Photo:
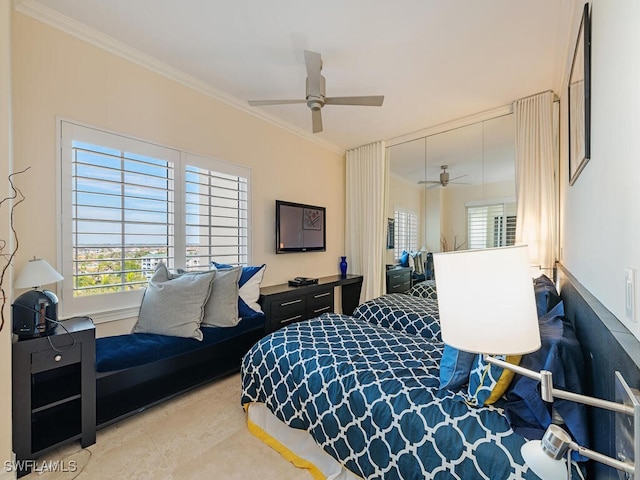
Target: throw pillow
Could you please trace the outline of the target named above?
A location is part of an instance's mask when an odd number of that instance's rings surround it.
[[[173,276],[167,269],[165,264],[161,262],[150,279],[141,304],[138,320],[133,329],[133,333],[149,333],[191,338],[202,340],[203,336],[200,328],[200,324],[204,315],[205,305],[211,293],[211,287],[216,275],[215,271],[210,272],[199,275],[191,275]]]
[[[403,251],[399,259],[400,265],[404,267],[409,267],[409,253],[405,251]]]
[[[213,282],[211,295],[205,307],[205,312],[202,324],[204,326],[231,327],[235,326],[240,322],[239,305],[239,280],[241,272],[240,266],[235,268],[218,270],[215,281]]]
[[[469,377],[468,396],[469,403],[474,406],[480,406],[493,404],[505,393],[515,374],[513,371],[487,363],[484,359],[482,355],[477,355],[475,363]],[[522,358],[521,355],[510,356],[496,355],[495,357],[518,366]]]
[[[440,378],[440,389],[447,389],[455,392],[468,383],[471,370],[477,355],[473,353],[462,351],[445,344],[443,354],[441,359],[439,372]]]
[[[553,309],[561,300],[561,299],[552,280],[545,276],[544,274],[533,280],[537,312],[539,318],[545,315]]]
[[[239,295],[238,302],[239,316],[243,318],[253,316],[253,315],[263,313],[258,301],[260,296],[260,285],[263,280],[266,264],[259,266],[250,266],[242,267],[242,272],[238,283],[239,287]],[[232,268],[234,267],[231,265],[212,262],[212,266],[220,270]]]
[[[241,272],[241,267],[234,267],[226,269],[203,271],[192,271],[190,272],[178,269],[178,274],[185,275],[190,275],[206,273],[213,271],[217,272],[212,287],[210,296],[205,306],[205,311],[201,325],[208,327],[235,327],[239,322],[239,288],[238,284]]]
[[[413,254],[411,254],[414,264],[414,269],[415,273],[420,275],[425,273],[423,257],[422,256],[422,252],[416,252]]]

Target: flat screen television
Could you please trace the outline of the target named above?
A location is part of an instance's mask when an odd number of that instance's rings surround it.
[[[306,252],[315,251],[326,251],[326,211],[324,207],[308,205],[276,200],[276,253]]]

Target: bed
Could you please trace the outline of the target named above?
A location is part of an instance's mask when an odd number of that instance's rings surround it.
[[[419,319],[414,315],[417,310],[432,308],[436,300],[393,293],[359,306],[352,316],[328,314],[278,330],[257,343],[242,360],[242,403],[247,411],[250,431],[297,465],[309,469],[314,478],[347,479],[415,479],[436,478],[537,479],[524,463],[519,451],[526,439],[512,428],[501,405],[471,406],[465,392],[439,389],[439,365],[445,346],[440,340],[437,316],[432,312]],[[581,470],[574,465],[573,478],[583,478]]]

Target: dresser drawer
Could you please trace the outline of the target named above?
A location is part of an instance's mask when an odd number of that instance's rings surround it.
[[[332,289],[307,295],[307,315],[309,318],[313,318],[323,313],[334,311],[334,292],[332,287]]]
[[[274,302],[271,306],[271,317],[272,321],[282,321],[286,320],[291,321],[299,320],[303,319],[306,313],[307,305],[305,296],[296,297]]]
[[[51,350],[47,350],[31,353],[31,369],[32,373],[37,373],[80,362],[81,358],[81,344],[77,344],[72,346],[59,348],[60,351]]]
[[[386,279],[387,293],[394,293],[407,292],[411,287],[411,269],[406,267],[402,267],[400,268],[395,268],[391,269],[386,272]]]

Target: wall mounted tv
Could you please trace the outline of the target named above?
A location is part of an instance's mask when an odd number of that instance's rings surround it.
[[[276,253],[304,252],[317,251],[326,251],[326,212],[324,207],[308,205],[276,200]]]

